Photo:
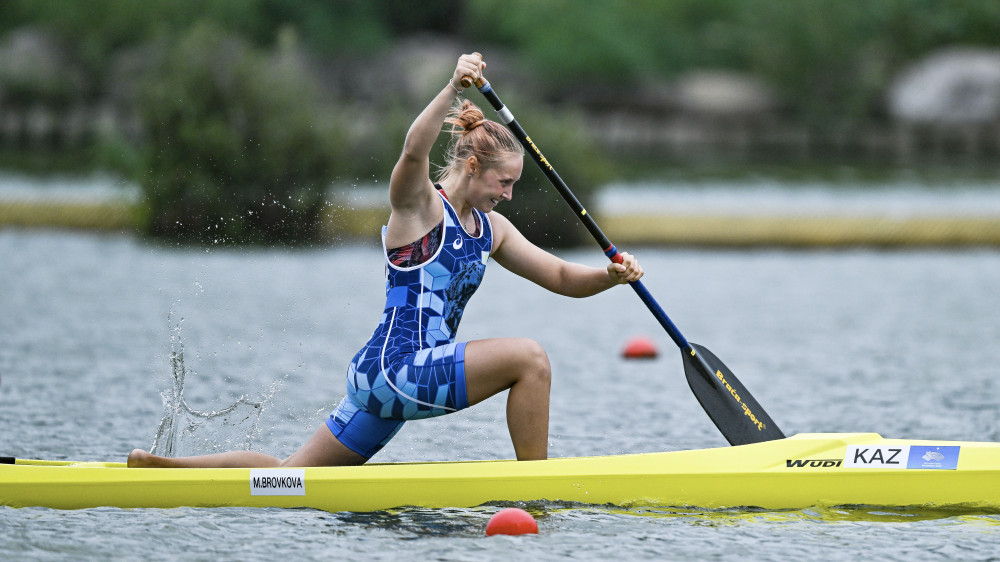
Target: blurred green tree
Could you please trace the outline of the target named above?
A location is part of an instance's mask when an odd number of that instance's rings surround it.
[[[648,78],[672,78],[688,70],[718,68],[751,72],[776,89],[791,116],[819,126],[878,118],[887,84],[904,65],[934,49],[954,44],[1000,47],[1000,2],[993,0],[971,0],[964,2],[937,2],[933,0],[881,0],[877,2],[845,2],[841,0],[670,0],[546,0],[468,0],[467,21],[491,23],[477,27],[477,38],[502,44],[517,51],[535,74],[549,80],[549,90],[567,98],[587,84],[620,87],[641,83]]]
[[[194,27],[174,41],[163,41],[159,59],[146,72],[138,101],[146,143],[142,177],[146,206],[141,222],[143,231],[155,236],[168,236],[208,243],[298,243],[316,240],[320,235],[320,221],[326,195],[338,158],[344,155],[346,143],[334,113],[323,110],[318,89],[295,52],[266,54],[207,22]]]

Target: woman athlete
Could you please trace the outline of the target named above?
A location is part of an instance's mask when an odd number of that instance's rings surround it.
[[[284,460],[253,451],[237,451],[182,458],[159,457],[138,449],[127,458],[129,467],[296,467],[363,464],[392,438],[405,421],[446,414],[466,408],[509,389],[506,408],[508,429],[518,460],[547,459],[550,371],[547,355],[538,342],[523,338],[496,338],[457,343],[454,336],[467,301],[478,286],[490,258],[512,272],[562,296],[585,297],[641,278],[644,272],[633,256],[622,252],[623,262],[600,269],[567,262],[530,243],[506,218],[493,210],[500,202],[509,200],[523,168],[523,149],[509,129],[485,118],[481,110],[468,100],[455,104],[463,77],[479,78],[486,65],[478,53],[460,56],[450,81],[410,125],[401,155],[392,172],[389,189],[391,215],[381,234],[387,263],[386,304],[379,323],[369,341],[354,357],[347,371],[347,394],[332,414],[300,449]],[[432,182],[429,154],[445,123],[451,126],[452,141],[445,164]]]

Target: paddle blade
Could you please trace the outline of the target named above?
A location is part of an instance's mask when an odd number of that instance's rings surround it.
[[[699,402],[720,431],[732,445],[741,445],[784,438],[785,436],[764,410],[726,365],[707,349],[699,345],[691,343],[691,348],[682,351],[685,372],[689,385]]]

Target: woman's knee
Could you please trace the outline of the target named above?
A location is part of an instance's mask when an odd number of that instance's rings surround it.
[[[521,360],[523,364],[522,374],[523,373],[547,384],[550,380],[551,376],[551,366],[546,352],[542,346],[536,341],[529,339],[523,339],[517,343],[521,354]]]

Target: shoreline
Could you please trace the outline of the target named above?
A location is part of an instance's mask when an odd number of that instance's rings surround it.
[[[882,247],[1000,247],[1000,216],[925,216],[915,217],[819,215],[735,215],[713,214],[685,215],[662,213],[620,213],[601,216],[599,225],[617,245],[724,247],[789,247],[793,248]],[[0,200],[0,232],[6,229],[71,230],[98,232],[134,232],[135,205],[127,202],[31,202]],[[388,211],[380,208],[366,208],[349,213],[329,212],[324,227],[329,239],[336,241],[372,239],[384,221]]]
[[[1000,190],[989,183],[976,183],[954,188],[930,187],[918,184],[840,187],[832,184],[732,183],[672,184],[668,187],[648,185],[611,184],[594,196],[592,212],[602,229],[618,245],[636,246],[841,248],[846,247],[917,248],[950,247],[1000,247]],[[104,177],[43,182],[0,174],[0,229],[46,229],[106,232],[133,232],[141,198],[137,190]],[[334,186],[323,220],[324,237],[331,243],[374,239],[389,213],[379,186]]]

